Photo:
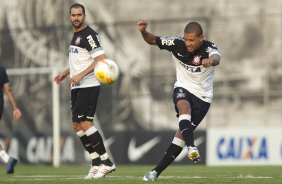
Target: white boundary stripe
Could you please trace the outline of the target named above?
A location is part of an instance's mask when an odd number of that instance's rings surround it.
[[[268,176],[262,176],[244,175],[241,175],[232,177],[226,176],[216,176],[212,177],[192,176],[161,176],[158,178],[163,179],[209,179],[207,178],[214,179],[218,178],[233,179],[247,179],[245,178],[252,179],[271,179],[274,177]],[[56,180],[59,178],[69,180],[69,179],[73,179],[84,180],[84,175],[76,175],[72,177],[71,177],[68,175],[32,175],[26,176],[22,175],[18,175],[8,180],[20,180],[18,179],[25,180]],[[104,179],[140,179],[141,181],[142,177],[143,176],[108,176]]]

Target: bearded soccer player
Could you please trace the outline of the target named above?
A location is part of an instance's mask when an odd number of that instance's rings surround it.
[[[172,37],[157,36],[147,31],[148,22],[141,20],[137,20],[137,26],[145,42],[151,45],[155,45],[162,49],[171,52],[176,69],[176,81],[174,85],[173,100],[178,119],[178,129],[172,141],[160,163],[143,177],[143,181],[155,181],[158,177],[173,161],[181,152],[185,144],[188,148],[188,158],[195,163],[200,162],[200,154],[197,148],[194,144],[194,131],[203,119],[207,113],[213,98],[213,79],[215,66],[219,65],[221,57],[220,53],[216,45],[209,41],[204,39],[202,27],[198,22],[191,22],[187,24],[184,30],[184,36],[180,37],[176,36]]]
[[[84,23],[86,15],[84,6],[80,4],[73,4],[70,8],[70,20],[72,24],[74,33],[69,50],[69,67],[62,72],[55,76],[54,81],[59,84],[70,74],[69,82],[71,86],[71,106],[73,127],[77,135],[80,139],[84,147],[89,153],[92,160],[92,165],[85,179],[98,179],[104,177],[115,170],[115,166],[110,159],[106,151],[102,138],[93,121],[100,90],[100,84],[94,76],[94,68],[96,63],[105,59],[105,53],[100,43],[98,34],[91,28]]]

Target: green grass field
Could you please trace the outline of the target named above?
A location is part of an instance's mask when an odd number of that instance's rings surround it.
[[[106,178],[98,180],[84,180],[83,178],[88,171],[88,167],[79,165],[75,166],[62,166],[59,168],[53,168],[49,166],[28,166],[18,165],[14,174],[10,175],[5,174],[5,169],[2,165],[0,168],[0,184],[7,184],[11,183],[16,184],[48,184],[52,183],[61,184],[77,184],[81,183],[110,184],[131,184],[148,183],[141,180],[143,175],[152,168],[152,166],[148,166],[118,165],[117,170],[106,177]],[[274,166],[268,167],[264,166],[242,167],[213,167],[189,165],[190,166],[180,166],[172,165],[165,171],[162,174],[155,183],[170,184],[215,184],[234,184],[238,183],[249,184],[282,184],[282,166]]]

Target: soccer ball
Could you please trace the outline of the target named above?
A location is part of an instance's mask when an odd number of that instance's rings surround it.
[[[96,78],[100,83],[105,84],[110,84],[114,82],[118,79],[119,75],[119,69],[116,63],[112,60],[108,59],[104,59],[104,60],[99,61],[96,65],[94,69],[94,73]]]

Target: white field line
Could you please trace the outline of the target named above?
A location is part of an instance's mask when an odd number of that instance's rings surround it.
[[[63,179],[68,180],[72,179],[77,180],[83,180],[85,176],[83,175],[76,175],[72,176],[66,175],[27,175],[29,176],[23,175],[17,175],[12,178],[8,179],[13,181],[16,180],[54,180]],[[233,176],[235,177],[224,176],[220,175],[222,176],[207,177],[197,176],[161,176],[158,178],[163,179],[210,179],[222,178],[231,179],[271,179],[274,177],[268,176],[261,176],[245,175]],[[106,179],[114,180],[119,179],[119,180],[126,179],[138,179],[142,180],[142,176],[107,176]]]

